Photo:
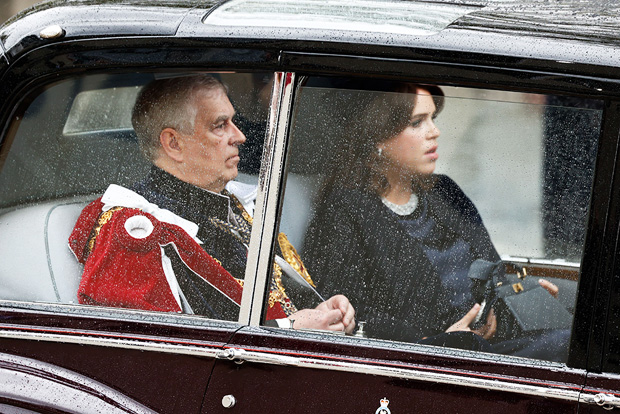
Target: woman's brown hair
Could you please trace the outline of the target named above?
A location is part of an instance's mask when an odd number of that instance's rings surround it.
[[[444,103],[444,94],[438,86],[398,82],[384,82],[367,91],[351,94],[355,97],[346,107],[348,124],[343,128],[344,133],[339,139],[339,145],[329,162],[329,172],[320,192],[320,198],[324,199],[336,188],[341,187],[361,189],[384,195],[389,185],[380,167],[382,161],[377,149],[378,144],[387,141],[402,132],[410,123],[417,96],[416,92],[420,89],[427,91],[432,95],[436,108],[435,115],[442,110]],[[425,179],[420,179],[414,185],[424,188],[428,185]],[[377,91],[377,86],[382,87]]]

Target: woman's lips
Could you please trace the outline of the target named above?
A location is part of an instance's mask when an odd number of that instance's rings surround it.
[[[424,154],[432,160],[434,160],[438,159],[439,156],[437,152],[437,146],[434,146]]]

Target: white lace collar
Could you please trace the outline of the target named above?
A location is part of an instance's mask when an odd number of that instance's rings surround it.
[[[398,215],[403,216],[408,216],[414,212],[418,205],[419,197],[414,193],[412,193],[410,198],[407,203],[401,205],[393,203],[389,201],[383,197],[381,197],[382,203],[386,206],[391,210]]]

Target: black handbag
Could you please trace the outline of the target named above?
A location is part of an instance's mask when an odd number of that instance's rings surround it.
[[[490,309],[494,310],[497,321],[497,327],[495,338],[503,340],[515,339],[534,332],[539,331],[570,328],[572,324],[572,316],[559,301],[538,283],[538,278],[529,276],[525,268],[515,265],[517,274],[508,274],[502,261],[494,262],[478,259],[470,267],[468,275],[472,282],[472,292],[474,300],[483,306],[474,328],[481,326],[486,322]]]

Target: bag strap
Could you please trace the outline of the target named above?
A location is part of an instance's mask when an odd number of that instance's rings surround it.
[[[497,262],[492,262],[482,259],[476,259],[472,264],[469,269],[468,273],[468,277],[473,280],[478,281],[487,281],[500,282],[499,278],[503,275],[503,264],[501,260]]]

